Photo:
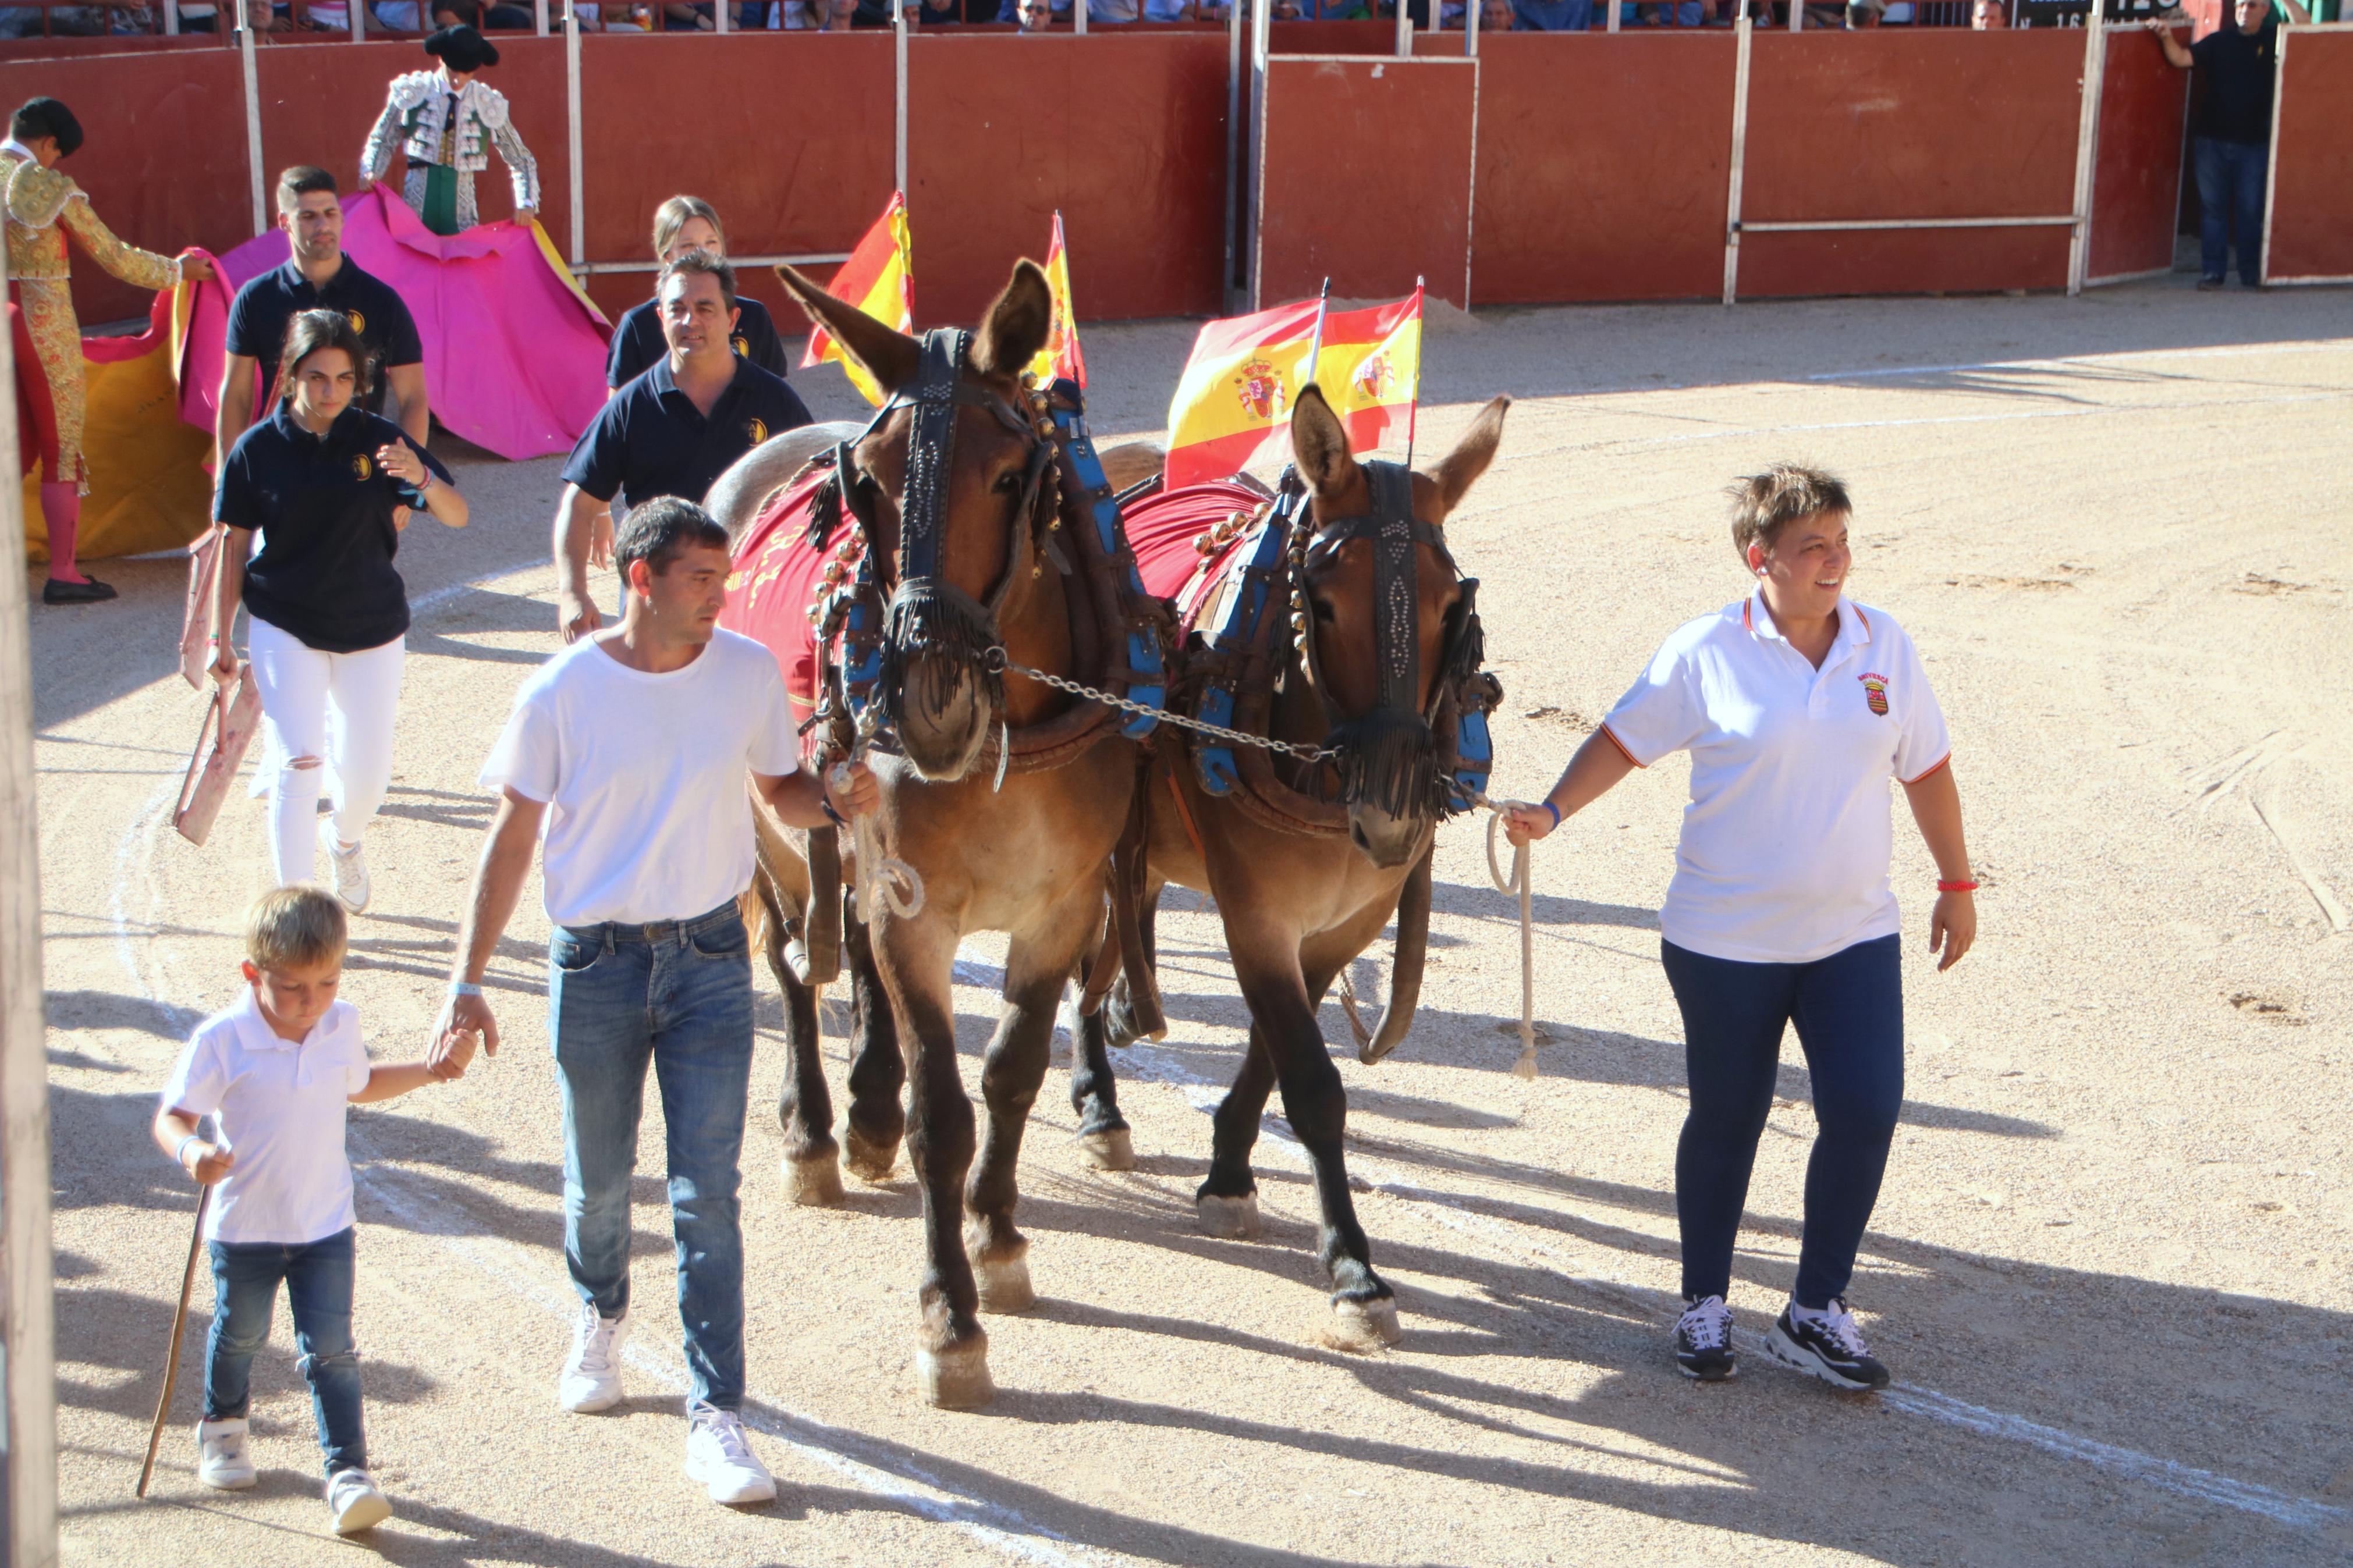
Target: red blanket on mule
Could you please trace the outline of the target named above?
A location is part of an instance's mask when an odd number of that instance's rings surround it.
[[[1188,631],[1203,597],[1199,588],[1217,578],[1241,543],[1247,531],[1237,527],[1218,550],[1205,558],[1195,542],[1239,511],[1247,517],[1264,505],[1267,498],[1259,489],[1230,480],[1220,480],[1161,492],[1124,510],[1122,521],[1146,593],[1176,603],[1181,625]],[[1210,571],[1201,572],[1205,561],[1210,563]]]
[[[777,495],[761,512],[735,547],[721,626],[760,641],[777,659],[797,719],[806,721],[815,705],[819,688],[813,630],[807,616],[826,564],[846,532],[841,529],[822,551],[806,540],[810,503],[819,484],[831,475],[828,468],[813,468]]]

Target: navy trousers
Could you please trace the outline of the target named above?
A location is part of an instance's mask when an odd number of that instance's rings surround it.
[[[1690,1110],[1677,1147],[1676,1188],[1685,1296],[1728,1295],[1734,1250],[1757,1148],[1772,1104],[1785,1025],[1794,1024],[1810,1068],[1818,1129],[1805,1186],[1803,1237],[1794,1295],[1799,1305],[1819,1310],[1846,1291],[1861,1239],[1876,1200],[1903,1098],[1903,1026],[1899,938],[1891,933],[1808,963],[1745,963],[1706,956],[1662,942],[1662,963],[1684,1021]]]
[[[2227,277],[2228,242],[2235,237],[2242,281],[2250,287],[2259,284],[2268,154],[2267,144],[2234,142],[2200,135],[2194,139],[2194,165],[2200,203],[2201,272],[2206,278],[2219,281]]]

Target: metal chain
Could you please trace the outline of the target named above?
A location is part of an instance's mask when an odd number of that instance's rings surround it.
[[[1340,756],[1340,749],[1285,742],[1257,736],[1122,698],[1062,676],[1025,667],[1008,658],[1004,668],[1068,693],[1102,702],[1125,712],[1146,716],[1230,743],[1277,752],[1307,763],[1318,763]]]

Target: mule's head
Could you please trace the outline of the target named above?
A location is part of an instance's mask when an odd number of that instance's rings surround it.
[[[1048,283],[1038,265],[1025,258],[974,333],[955,376],[945,442],[921,443],[915,398],[926,374],[923,342],[876,321],[784,265],[777,275],[804,310],[886,394],[886,410],[854,447],[851,469],[842,475],[845,507],[865,521],[882,587],[891,596],[885,621],[885,705],[908,761],[926,781],[963,778],[981,757],[1001,707],[999,611],[1013,609],[1024,588],[1043,444],[1028,424],[1018,374],[1046,342],[1052,314]],[[910,509],[931,521],[908,531]]]
[[[1493,399],[1432,474],[1409,475],[1414,539],[1409,551],[1383,570],[1374,478],[1352,455],[1345,429],[1317,387],[1309,385],[1295,401],[1291,426],[1296,469],[1309,490],[1308,544],[1296,558],[1313,655],[1311,675],[1335,725],[1329,743],[1336,745],[1353,843],[1377,866],[1395,868],[1420,856],[1447,795],[1430,721],[1460,617],[1462,582],[1443,542],[1442,524],[1489,465],[1498,446],[1509,398]]]

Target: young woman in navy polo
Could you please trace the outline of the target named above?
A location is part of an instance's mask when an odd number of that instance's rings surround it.
[[[368,358],[364,345],[342,312],[322,309],[295,315],[286,331],[281,401],[275,415],[244,432],[221,466],[213,515],[229,530],[212,616],[213,675],[226,686],[242,668],[230,637],[240,601],[250,613],[248,652],[278,765],[269,785],[269,822],[275,875],[280,886],[312,880],[315,839],[328,839],[336,894],[353,913],[365,908],[370,893],[360,838],[389,788],[393,729],[409,618],[405,585],[393,563],[401,530],[417,509],[454,528],[466,525],[469,510],[443,467],[389,422],[357,405],[367,391]],[[331,760],[339,783],[333,815],[318,822],[322,764]],[[331,754],[328,717],[336,717]]]
[[[1692,752],[1691,795],[1662,920],[1663,965],[1685,1024],[1690,1105],[1675,1164],[1685,1307],[1673,1333],[1679,1368],[1689,1377],[1719,1382],[1736,1371],[1727,1299],[1735,1245],[1756,1150],[1773,1100],[1784,1026],[1794,1024],[1810,1068],[1818,1131],[1808,1170],[1801,1254],[1791,1298],[1764,1342],[1768,1355],[1843,1389],[1879,1389],[1890,1376],[1868,1348],[1844,1300],[1859,1245],[1877,1195],[1904,1093],[1898,904],[1888,884],[1893,838],[1889,780],[1900,782],[1940,875],[1927,937],[1941,973],[1961,959],[1975,940],[1974,890],[1944,720],[1915,647],[1890,616],[1847,599],[1849,495],[1835,478],[1783,464],[1735,486],[1734,540],[1757,584],[1752,595],[1676,630],[1541,803],[1512,808],[1507,826],[1514,843],[1541,837],[1630,773],[1679,750]]]
[[[656,210],[651,243],[658,261],[665,266],[688,249],[698,249],[723,260],[727,247],[716,210],[699,198],[681,195],[668,199]],[[626,312],[613,333],[607,376],[608,394],[616,393],[668,354],[668,346],[662,331],[659,300],[648,300]],[[736,354],[781,378],[787,374],[787,360],[770,313],[758,300],[739,296],[736,302],[739,314],[730,342]]]

